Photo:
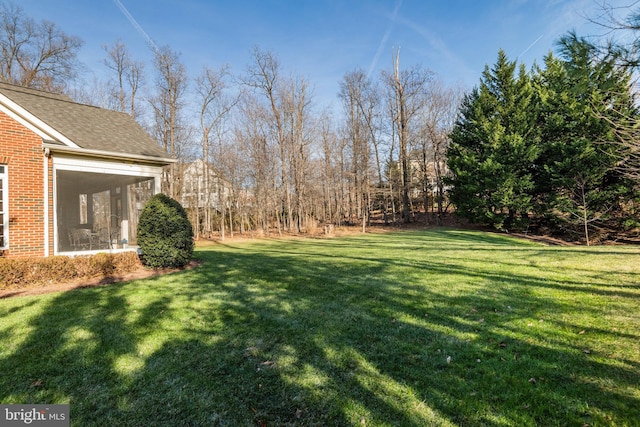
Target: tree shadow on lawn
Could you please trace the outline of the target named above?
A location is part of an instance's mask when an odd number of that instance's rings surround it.
[[[198,253],[206,262],[194,271],[108,287],[67,292],[51,298],[40,314],[29,320],[30,334],[8,357],[1,359],[0,400],[4,403],[43,403],[70,402],[73,425],[349,425],[487,425],[624,424],[640,418],[637,390],[639,365],[633,361],[585,353],[577,332],[567,338],[566,333],[582,326],[562,323],[553,313],[577,309],[569,303],[532,294],[529,288],[563,285],[529,275],[477,271],[470,275],[463,267],[431,261],[406,262],[395,253],[383,259],[356,257],[291,254],[289,245],[240,251],[211,250]],[[437,281],[444,276],[464,284],[452,289]],[[428,269],[428,278],[414,273],[413,268]],[[359,249],[357,240],[350,242],[351,250]],[[629,336],[620,335],[619,339],[634,342]]]
[[[640,273],[629,271],[625,273],[626,279],[624,284],[610,282],[611,274],[623,275],[614,265],[594,267],[587,263],[577,271],[574,267],[570,271],[571,279],[545,281],[545,276],[549,273],[567,275],[568,268],[560,262],[582,253],[564,248],[545,248],[537,244],[498,235],[491,240],[492,244],[482,249],[475,247],[468,248],[465,243],[462,250],[465,254],[461,262],[459,242],[450,236],[458,236],[456,230],[444,230],[418,234],[415,238],[407,239],[408,232],[397,235],[401,243],[384,242],[392,253],[395,249],[409,250],[418,249],[423,256],[409,260],[396,257],[381,258],[373,256],[353,255],[345,255],[345,251],[352,252],[354,247],[360,248],[364,247],[379,248],[381,242],[364,240],[358,237],[342,238],[339,244],[329,243],[332,247],[343,249],[327,254],[326,243],[312,240],[304,240],[293,242],[281,241],[266,249],[261,248],[262,253],[273,254],[275,262],[282,256],[297,257],[301,252],[314,254],[324,260],[343,259],[367,263],[383,263],[385,266],[427,269],[443,275],[458,274],[463,278],[476,277],[498,282],[503,281],[548,289],[626,298],[638,298],[638,293],[634,291],[640,289]],[[600,256],[617,255],[634,256],[629,252],[595,252],[591,251],[584,254],[596,258]],[[443,246],[429,244],[429,237],[435,234],[437,239],[450,239],[445,251],[441,250]],[[538,266],[536,260],[542,259],[553,256],[556,261],[551,265]],[[536,269],[536,274],[512,273],[523,268]],[[506,252],[518,253],[517,259],[507,255],[493,257],[492,252],[504,254]],[[479,251],[490,255],[478,258],[475,253]],[[483,265],[479,268],[466,265],[475,262]],[[475,241],[473,235],[461,241]],[[500,273],[505,267],[509,269],[507,273]],[[403,239],[408,240],[413,244],[402,243]],[[315,254],[309,248],[318,248]],[[367,251],[357,251],[366,255]],[[350,281],[353,276],[346,276]],[[297,246],[299,251],[292,250]],[[446,254],[451,250],[453,255]],[[494,269],[493,265],[501,267]]]

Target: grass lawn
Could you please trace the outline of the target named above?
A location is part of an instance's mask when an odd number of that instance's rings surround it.
[[[640,247],[549,247],[498,235],[448,229],[318,239],[246,241],[200,247],[195,253],[204,264],[190,271],[114,285],[44,295],[0,300],[0,403],[70,403],[72,425],[149,426],[308,426],[535,426],[637,426],[640,422]]]

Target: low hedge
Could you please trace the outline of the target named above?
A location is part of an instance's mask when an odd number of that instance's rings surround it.
[[[95,255],[70,257],[64,256],[55,256],[44,258],[24,258],[8,259],[0,258],[0,290],[29,288],[38,287],[80,279],[111,276],[131,272],[141,267],[141,263],[136,252],[122,252],[120,253],[100,253]]]

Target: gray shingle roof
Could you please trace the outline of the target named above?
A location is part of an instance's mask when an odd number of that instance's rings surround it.
[[[8,84],[0,83],[0,93],[76,144],[83,149],[109,152],[118,154],[150,157],[160,160],[170,157],[130,115],[74,102],[66,96],[36,90]],[[51,141],[55,143],[60,141]]]

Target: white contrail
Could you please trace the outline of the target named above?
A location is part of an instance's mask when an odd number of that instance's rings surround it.
[[[532,48],[544,35],[545,34],[542,34],[532,43],[521,53],[516,57],[516,61],[517,60]]]
[[[376,53],[367,73],[367,78],[371,78],[370,77],[376,66],[390,36],[392,30],[399,11],[402,4],[403,0],[398,0],[397,2],[391,18],[391,22],[384,35],[379,45]]]
[[[121,2],[120,0],[113,0],[114,2],[129,21],[143,37],[144,37],[154,53],[158,50],[158,48],[154,41],[151,38],[144,30]]]

